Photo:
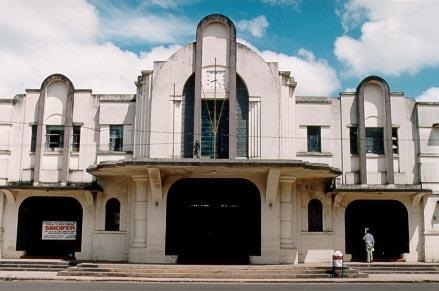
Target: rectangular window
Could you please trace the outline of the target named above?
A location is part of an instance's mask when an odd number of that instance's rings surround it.
[[[110,125],[110,139],[109,150],[112,151],[123,151],[123,125]]]
[[[384,129],[379,127],[372,127],[370,128],[366,128],[366,153],[383,154],[384,154]]]
[[[73,127],[72,144],[72,152],[79,152],[80,146],[80,136],[81,126],[77,125],[74,125]]]
[[[384,154],[384,128],[377,128],[379,127],[374,128],[370,127],[371,128],[366,128],[366,138],[365,143],[366,149],[366,153]],[[354,155],[358,155],[358,127],[350,127],[350,153]],[[397,136],[396,141],[397,143]],[[393,135],[393,129],[392,132]]]
[[[60,151],[62,150],[64,146],[63,141],[64,143],[64,126],[58,125],[47,125],[46,128],[46,140],[45,147],[47,151]]]
[[[398,132],[398,128],[392,128],[392,147],[394,155],[399,153],[399,143]]]
[[[307,151],[310,152],[321,152],[321,127],[319,126],[308,126],[307,129]]]
[[[353,155],[358,155],[358,127],[350,127],[350,153]]]
[[[33,124],[32,126],[31,124],[31,150],[29,151],[34,152],[36,151],[36,145],[37,129],[37,124]]]

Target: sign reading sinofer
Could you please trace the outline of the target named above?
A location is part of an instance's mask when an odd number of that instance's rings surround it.
[[[42,240],[76,240],[76,221],[43,221],[42,226]]]

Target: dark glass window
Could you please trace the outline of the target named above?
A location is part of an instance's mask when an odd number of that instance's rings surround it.
[[[31,127],[31,152],[35,152],[36,150],[36,145],[37,129],[37,124],[33,124]]]
[[[384,154],[384,129],[380,127],[371,127],[366,129],[366,138],[365,142],[366,148],[366,153]],[[350,153],[356,155],[358,154],[358,127],[350,127]],[[396,143],[397,141],[397,135],[396,137]],[[393,135],[393,129],[392,132]]]
[[[323,210],[322,203],[317,199],[313,199],[309,202],[308,207],[308,231],[311,232],[322,232],[323,230]]]
[[[307,151],[310,152],[321,152],[321,127],[319,126],[308,126],[307,129]]]
[[[383,154],[384,154],[384,129],[379,127],[372,127],[370,128],[366,128],[366,153]]]
[[[58,125],[47,125],[46,128],[46,140],[45,147],[47,151],[60,151],[63,149],[64,145],[64,126]]]
[[[72,144],[72,152],[79,152],[80,146],[80,135],[81,127],[78,125],[74,125],[73,127]]]
[[[358,127],[350,127],[350,153],[354,155],[358,155]]]
[[[117,198],[112,198],[107,201],[106,205],[105,218],[105,230],[108,231],[119,231],[120,227],[120,203]]]
[[[392,128],[392,147],[394,155],[399,153],[399,143],[398,132],[398,128]]]
[[[112,151],[123,151],[123,125],[110,125],[110,137],[109,150]]]
[[[228,157],[229,131],[229,102],[226,100],[202,100],[201,117],[201,156],[205,157],[209,157],[212,159],[225,159]],[[214,132],[216,132],[216,137],[214,136]]]

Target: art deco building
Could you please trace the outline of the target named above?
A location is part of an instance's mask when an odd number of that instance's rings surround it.
[[[264,61],[255,51],[237,42],[234,24],[224,15],[210,15],[201,20],[196,30],[196,41],[180,49],[166,61],[156,62],[152,71],[142,71],[136,82],[137,94],[96,95],[90,89],[79,89],[64,75],[56,74],[46,77],[39,89],[29,89],[11,99],[0,99],[0,258],[9,258],[75,255],[78,259],[154,263],[217,263],[286,264],[330,261],[334,250],[341,250],[348,260],[362,260],[364,228],[369,227],[376,239],[375,256],[376,260],[439,261],[439,159],[439,104],[418,102],[390,89],[385,80],[373,75],[360,81],[355,93],[340,93],[339,97],[319,96],[299,96],[295,94],[296,83],[290,72],[280,71],[277,64]]]

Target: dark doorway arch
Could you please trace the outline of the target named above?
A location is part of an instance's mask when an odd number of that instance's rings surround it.
[[[356,261],[365,260],[365,248],[362,239],[365,233],[365,228],[369,228],[375,239],[375,243],[374,260],[383,261],[394,261],[402,258],[402,254],[409,252],[409,238],[408,215],[407,209],[401,202],[394,200],[356,200],[349,204],[345,213],[346,249],[346,253],[352,254],[352,260]]]
[[[17,234],[17,242],[16,246],[17,250],[21,250],[26,251],[26,256],[69,256],[76,252],[81,250],[82,218],[82,208],[80,204],[76,199],[68,197],[29,197],[22,202],[19,208]],[[71,237],[67,238],[63,237],[57,238],[47,236],[43,237],[43,222],[50,222],[58,222],[62,225],[62,222],[76,222],[76,238]]]
[[[168,192],[167,203],[166,240],[166,255],[177,255],[179,263],[240,264],[249,263],[249,256],[259,256],[261,252],[261,201],[260,194],[256,186],[248,180],[242,179],[182,179],[173,184]]]

